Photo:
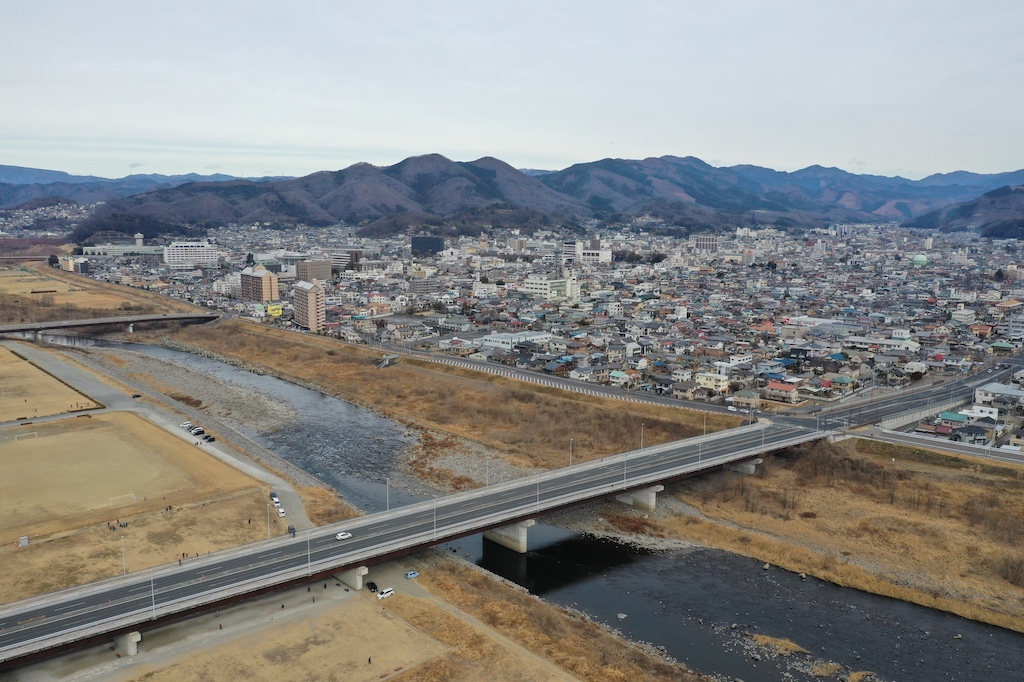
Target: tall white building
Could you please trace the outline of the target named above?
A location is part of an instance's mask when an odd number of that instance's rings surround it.
[[[172,268],[216,267],[219,262],[219,251],[214,245],[207,242],[173,242],[164,248],[164,262]]]
[[[577,300],[580,295],[580,287],[574,273],[570,273],[565,277],[557,277],[552,275],[530,274],[520,285],[519,290],[546,300]]]

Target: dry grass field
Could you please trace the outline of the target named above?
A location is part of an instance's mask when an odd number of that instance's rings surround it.
[[[843,585],[930,606],[1024,632],[1024,469],[866,441],[833,446],[822,444],[797,449],[768,460],[761,476],[749,477],[728,473],[690,480],[673,488],[680,498],[698,508],[706,518],[661,516],[650,521],[650,532],[734,551],[798,572],[804,572]],[[626,517],[608,520],[621,527],[632,524]]]
[[[0,544],[0,563],[4,568],[4,580],[0,580],[0,604],[119,575],[123,572],[121,536],[124,535],[124,564],[130,572],[175,562],[184,552],[201,555],[267,539],[266,490],[250,488],[230,494],[174,507],[172,512],[160,510],[136,512],[129,508],[110,511],[109,522],[128,522],[127,528],[110,529],[105,521],[67,531],[32,537],[32,544],[26,548],[16,548],[14,543]],[[288,520],[273,516],[270,520],[271,534],[275,537],[285,534]]]
[[[11,543],[23,535],[44,536],[136,514],[158,510],[167,505],[185,505],[256,487],[256,481],[132,413],[110,413],[0,429],[0,511],[0,543]],[[137,502],[122,501],[116,508],[109,507],[109,499],[134,492]],[[15,439],[15,435],[36,432],[38,437]]]
[[[508,456],[515,465],[549,468],[566,465],[570,439],[574,439],[574,461],[586,461],[638,447],[642,422],[645,446],[702,434],[704,413],[668,407],[632,403],[578,394],[512,380],[486,373],[443,366],[424,361],[406,360],[381,371],[373,365],[379,355],[371,350],[352,347],[326,338],[285,332],[237,321],[217,325],[185,327],[168,334],[153,332],[153,338],[167,338],[194,348],[202,348],[262,369],[286,379],[317,385],[327,393],[366,406],[382,414],[418,426],[473,440]],[[710,433],[740,424],[737,417],[709,413],[706,425]]]
[[[0,324],[12,324],[70,319],[77,319],[196,310],[192,306],[157,294],[98,281],[84,276],[55,269],[42,262],[31,266],[11,265],[0,266]]]
[[[192,652],[171,663],[152,670],[147,666],[132,667],[114,677],[117,681],[176,682],[182,680],[246,680],[250,682],[280,682],[284,680],[316,680],[326,682],[366,682],[383,679],[412,679],[401,673],[444,654],[446,647],[405,622],[382,610],[375,599],[349,598],[329,608],[300,618],[284,617],[269,603],[251,616],[253,620],[267,622],[257,632],[211,648]]]
[[[59,381],[6,348],[0,346],[0,387],[2,394],[0,401],[0,422],[28,419],[75,411],[93,409],[100,406],[82,394]]]

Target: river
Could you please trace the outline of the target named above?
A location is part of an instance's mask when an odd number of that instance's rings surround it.
[[[1024,635],[960,618],[951,614],[834,585],[774,568],[765,571],[760,562],[713,549],[657,552],[584,535],[541,523],[530,529],[530,552],[521,556],[474,535],[443,546],[554,603],[576,609],[622,632],[628,638],[659,646],[694,670],[749,682],[812,681],[811,656],[777,657],[751,645],[747,632],[788,639],[808,650],[814,658],[836,662],[853,671],[875,671],[880,679],[903,682],[971,681],[1018,682],[1024,678]],[[218,361],[158,347],[54,338],[58,343],[120,347],[160,358],[286,403],[299,415],[289,427],[264,434],[252,425],[238,424],[244,434],[334,487],[351,503],[370,512],[424,498],[423,487],[398,471],[398,454],[413,440],[402,427],[367,410],[274,377],[254,374]]]

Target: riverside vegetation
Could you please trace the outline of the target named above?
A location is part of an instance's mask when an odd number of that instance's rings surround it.
[[[636,531],[684,539],[735,552],[847,586],[952,612],[969,618],[1024,632],[1024,473],[1019,468],[923,450],[862,440],[835,445],[822,443],[792,448],[767,459],[758,477],[748,477],[726,472],[686,481],[673,487],[673,492],[702,513],[698,516],[658,516],[639,529],[627,518],[608,520]]]
[[[225,359],[321,390],[409,424],[481,443],[517,466],[551,468],[568,465],[569,438],[574,440],[574,463],[638,448],[642,423],[647,446],[703,434],[704,416],[701,412],[581,395],[485,373],[416,360],[405,360],[383,370],[374,366],[380,354],[325,338],[275,330],[239,321],[229,321],[218,325],[185,327],[172,333],[152,332],[155,339],[171,341],[178,347],[206,350]],[[741,420],[735,416],[707,413],[708,433],[737,426]]]

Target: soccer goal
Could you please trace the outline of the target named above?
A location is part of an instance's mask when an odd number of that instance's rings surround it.
[[[29,432],[31,433],[15,434],[15,443],[23,439],[27,439],[31,438],[33,439],[37,438],[37,432]]]
[[[136,503],[137,499],[135,493],[126,494],[114,497],[108,499],[108,504],[110,508],[112,508],[126,505]]]

